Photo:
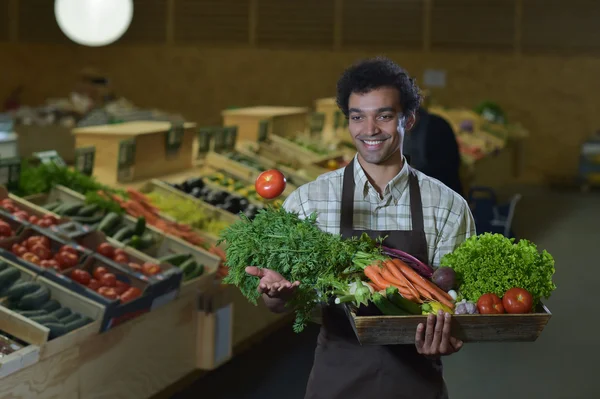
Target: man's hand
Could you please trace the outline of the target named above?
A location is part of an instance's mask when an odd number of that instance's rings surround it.
[[[451,318],[450,314],[439,311],[437,316],[433,315],[428,315],[426,327],[421,323],[417,326],[417,330],[415,340],[415,344],[418,353],[429,357],[446,356],[457,352],[463,347],[463,342],[455,338],[450,335],[451,325]]]
[[[270,310],[276,312],[281,312],[285,311],[285,304],[293,295],[296,289],[300,284],[299,280],[292,283],[285,279],[281,274],[269,269],[260,268],[253,266],[249,266],[244,270],[250,275],[261,278],[257,289],[263,296],[265,303]]]

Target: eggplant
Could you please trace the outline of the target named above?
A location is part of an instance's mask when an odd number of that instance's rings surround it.
[[[204,182],[201,177],[200,179],[199,177],[197,178],[191,178],[187,180],[186,181],[185,183],[186,185],[189,189],[191,191],[196,188],[201,189],[205,186]]]
[[[212,190],[208,187],[205,186],[205,187],[200,190],[200,194],[202,198],[206,198],[208,195],[212,193]]]
[[[239,203],[240,211],[245,211],[248,207],[250,204],[248,200],[249,199],[244,198],[240,198]]]
[[[190,194],[196,198],[201,198],[202,196],[201,194],[202,190],[201,188],[195,187],[191,190]]]

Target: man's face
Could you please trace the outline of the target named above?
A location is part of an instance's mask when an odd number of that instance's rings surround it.
[[[360,157],[364,161],[374,164],[383,164],[393,155],[400,150],[405,127],[410,128],[414,122],[414,115],[402,115],[398,89],[385,87],[376,89],[364,94],[352,93],[349,98],[349,129]]]

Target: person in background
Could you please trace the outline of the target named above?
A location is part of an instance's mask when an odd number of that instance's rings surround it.
[[[460,177],[461,158],[459,148],[454,131],[450,125],[443,117],[430,113],[425,107],[421,106],[417,109],[415,125],[406,134],[403,146],[403,153],[408,159],[411,167],[441,182],[460,195],[465,197]]]
[[[317,224],[322,231],[348,238],[368,234],[372,239],[383,238],[383,245],[405,252],[437,268],[443,256],[456,248],[469,237],[475,234],[475,225],[466,201],[445,185],[412,168],[407,162],[401,151],[405,131],[412,127],[421,98],[413,79],[398,65],[386,58],[377,58],[361,62],[347,69],[337,83],[337,104],[349,121],[348,128],[358,153],[344,168],[327,173],[295,190],[286,200],[283,206],[287,211],[297,213],[301,219],[317,212]],[[360,345],[343,308],[330,302],[322,306],[322,325],[317,341],[313,366],[306,389],[305,399],[444,399],[448,398],[440,358],[458,352],[464,344],[450,334],[451,315],[443,312],[428,316],[426,323],[420,323],[415,330],[415,345]],[[277,272],[250,264],[245,272],[261,279],[258,288],[267,307],[275,312],[284,312],[286,303],[301,283],[287,281]]]

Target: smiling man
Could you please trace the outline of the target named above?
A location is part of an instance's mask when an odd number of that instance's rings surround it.
[[[378,58],[360,62],[345,71],[338,82],[337,104],[349,120],[348,128],[357,148],[357,156],[345,168],[325,174],[298,189],[288,197],[283,207],[304,217],[316,211],[320,229],[349,238],[365,232],[372,237],[387,237],[383,244],[409,253],[430,265],[438,266],[442,256],[453,250],[475,231],[473,218],[464,199],[443,184],[411,168],[401,154],[404,132],[412,126],[420,100],[419,89],[404,70],[389,59]],[[421,324],[415,330],[415,345],[377,346],[360,346],[343,309],[331,304],[324,304],[322,311],[323,324],[318,339],[313,366],[305,399],[363,399],[367,398],[390,399],[447,399],[440,358],[459,351],[463,343],[450,335],[451,316],[447,314],[430,315],[425,325]],[[246,272],[261,278],[259,288],[268,307],[274,311],[281,311],[299,283],[287,281],[271,270],[249,267]]]

